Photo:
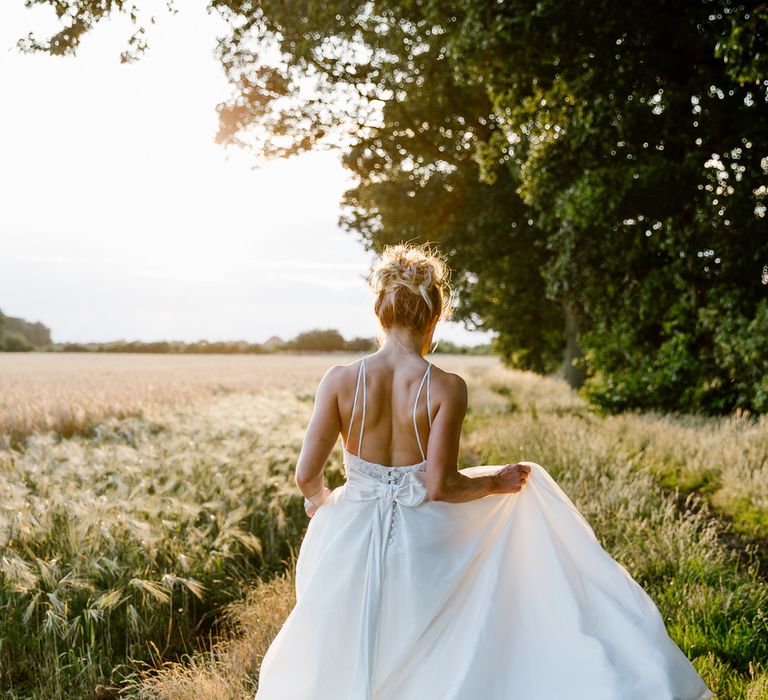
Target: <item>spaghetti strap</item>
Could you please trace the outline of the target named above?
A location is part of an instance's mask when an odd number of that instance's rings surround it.
[[[346,441],[348,450],[350,445],[350,437],[354,421],[361,379],[363,380],[363,399],[362,414],[358,442],[357,455],[361,458],[361,451],[364,427],[365,420],[366,400],[366,385],[365,362],[365,357],[363,357],[360,363],[351,416]]]
[[[418,429],[416,418],[416,414],[418,403],[425,381],[427,381],[427,392],[428,416],[430,428],[432,424],[431,417],[430,394],[429,394],[431,375],[431,363],[429,363],[420,383],[417,393],[413,408],[413,425],[419,449],[423,460],[426,460],[426,456],[422,446]]]
[[[363,380],[363,388],[362,392],[363,400],[363,404],[362,413],[357,452],[358,456],[362,459],[361,453],[365,421],[366,409],[366,393],[367,383],[365,357],[363,357],[361,361]]]
[[[432,427],[431,406],[430,395],[431,373],[431,363],[428,368],[427,385],[426,393],[427,397],[427,408],[428,420],[430,428]]]

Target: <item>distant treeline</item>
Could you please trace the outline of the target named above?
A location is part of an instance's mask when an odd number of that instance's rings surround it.
[[[21,318],[7,316],[0,310],[0,351],[27,351],[52,345],[50,329],[41,323],[37,322],[32,323]]]
[[[7,317],[0,312],[0,351],[17,352],[40,350],[55,352],[163,353],[176,354],[260,354],[278,352],[370,352],[376,349],[376,342],[374,338],[357,337],[349,340],[345,339],[339,331],[332,329],[317,329],[303,332],[288,341],[275,336],[262,343],[252,343],[245,341],[220,341],[212,342],[201,340],[195,342],[169,341],[146,342],[121,340],[112,342],[92,343],[52,343],[50,329],[40,323],[31,323],[19,318]],[[435,352],[458,354],[486,354],[490,352],[490,345],[468,347],[441,340]]]

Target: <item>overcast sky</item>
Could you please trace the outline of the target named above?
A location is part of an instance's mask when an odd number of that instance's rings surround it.
[[[222,20],[205,12],[205,1],[185,0],[175,17],[161,10],[148,34],[150,49],[138,63],[120,65],[119,56],[133,30],[126,18],[115,18],[86,37],[75,58],[19,54],[14,44],[31,30],[50,31],[58,26],[50,7],[25,9],[23,0],[0,1],[0,311],[48,325],[56,342],[127,340],[246,340],[259,343],[274,334],[287,338],[310,328],[337,328],[347,337],[376,334],[378,328],[371,310],[372,299],[363,281],[371,260],[355,236],[338,229],[339,201],[350,182],[335,153],[321,152],[272,163],[255,172],[248,152],[217,146],[213,140],[217,126],[216,104],[228,96],[228,86],[213,52],[216,38],[226,30]],[[454,324],[444,324],[440,337],[468,344],[486,341],[486,335],[471,334]]]

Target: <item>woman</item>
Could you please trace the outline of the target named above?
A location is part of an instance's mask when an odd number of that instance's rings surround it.
[[[669,637],[656,605],[621,565],[602,548],[589,525],[543,467],[533,462],[457,469],[460,432],[467,405],[466,382],[424,360],[437,322],[448,310],[447,270],[442,260],[425,247],[401,245],[387,248],[370,277],[384,338],[379,350],[355,363],[331,368],[322,379],[295,472],[310,520],[296,565],[296,604],[263,659],[256,700],[704,700],[713,696],[683,653]],[[346,483],[331,492],[323,483],[323,467],[340,434],[343,440]]]

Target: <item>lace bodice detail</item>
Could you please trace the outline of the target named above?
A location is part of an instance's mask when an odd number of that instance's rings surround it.
[[[352,469],[359,471],[383,483],[396,484],[401,483],[404,478],[406,473],[426,470],[426,460],[412,465],[402,466],[390,466],[368,461],[344,449],[343,453],[344,457],[344,465],[347,478]]]

